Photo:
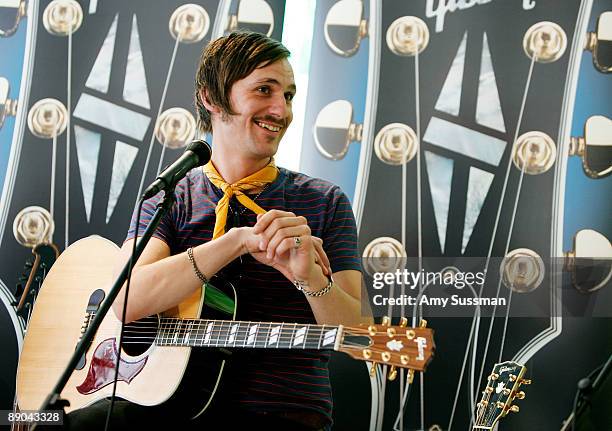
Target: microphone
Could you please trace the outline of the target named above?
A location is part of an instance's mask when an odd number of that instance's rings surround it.
[[[143,201],[155,195],[162,190],[167,191],[174,188],[178,182],[186,175],[188,171],[195,167],[201,166],[207,163],[211,157],[211,149],[209,144],[203,140],[193,140],[187,147],[183,155],[172,164],[163,170],[156,179],[145,191],[142,196]]]

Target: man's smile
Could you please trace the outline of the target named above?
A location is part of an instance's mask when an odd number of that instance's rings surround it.
[[[254,122],[260,127],[273,132],[279,132],[282,130],[282,126],[273,124],[272,123],[255,120]]]

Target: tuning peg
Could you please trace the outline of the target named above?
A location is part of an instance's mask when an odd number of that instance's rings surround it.
[[[4,2],[2,6],[3,10],[2,12],[3,24],[10,24],[10,27],[5,28],[0,26],[0,37],[8,37],[14,34],[18,29],[21,19],[25,17],[27,13],[27,8],[26,1],[22,0],[16,0],[14,1]]]
[[[390,326],[391,322],[391,319],[387,316],[383,316],[381,323],[381,325],[386,326]]]
[[[397,375],[397,371],[396,366],[391,366],[391,367],[388,374],[388,379],[389,381],[393,381],[396,379]]]
[[[518,405],[512,405],[509,409],[509,411],[514,413],[518,413],[520,409]]]
[[[372,354],[372,351],[369,349],[363,349],[362,353],[364,358],[365,359],[367,360],[371,358]]]
[[[610,264],[612,257],[612,246],[610,242],[606,237],[594,230],[589,229],[585,229],[577,232],[574,238],[573,245],[573,249],[565,253],[565,270],[571,272],[572,278],[572,283],[576,289],[583,293],[592,293],[602,288],[609,282],[612,277],[612,267]]]
[[[516,393],[515,397],[520,400],[524,399],[525,397],[525,393],[524,391],[520,391]]]
[[[337,1],[329,10],[325,19],[324,28],[325,41],[330,49],[337,54],[344,57],[348,57],[353,55],[358,51],[362,40],[368,35],[367,22],[364,18],[364,6],[363,2],[348,1]]]
[[[405,317],[401,317],[399,324],[400,327],[407,327],[408,321],[409,320]]]
[[[353,105],[348,100],[335,100],[322,108],[315,120],[314,128],[314,132],[315,145],[320,154],[327,159],[338,160],[343,158],[348,153],[351,142],[361,142],[362,136],[363,124],[355,123],[353,119]]]
[[[414,379],[414,371],[413,369],[409,369],[407,375],[407,382],[410,384],[412,384]]]
[[[600,179],[612,174],[612,161],[611,157],[612,149],[612,120],[600,115],[596,115],[588,118],[584,127],[584,135],[581,137],[572,137],[570,141],[569,152],[569,156],[579,156],[582,160],[583,169],[586,175],[594,179]]]
[[[519,382],[523,385],[531,385],[532,382],[531,379],[521,379],[521,382]]]
[[[369,373],[371,378],[374,378],[376,374],[376,371],[378,364],[374,363],[375,362],[370,362],[370,368]]]
[[[253,25],[257,26],[259,32],[265,34],[269,37],[272,33],[274,28],[274,14],[269,2],[261,0],[251,0],[249,1],[242,1],[238,3],[238,9],[236,14],[229,15],[227,27],[227,32],[248,28]]]
[[[612,35],[610,31],[612,27],[612,12],[608,11],[601,14],[598,20],[595,32],[589,32],[587,35],[587,40],[585,49],[593,53],[593,62],[596,69],[603,73],[608,73],[612,72],[612,65],[610,61],[610,57],[607,54],[612,43]]]
[[[509,376],[509,380],[512,382],[516,381],[517,380],[517,376],[514,374],[510,374]]]
[[[427,322],[428,324],[427,320],[423,319],[422,318],[419,324],[419,327],[422,328],[428,327],[427,326]]]
[[[375,325],[372,325],[368,326],[368,332],[370,336],[375,336],[377,333],[377,329]]]
[[[17,111],[17,100],[13,100],[8,98],[9,94],[9,83],[7,79],[3,77],[0,77],[0,130],[3,125],[6,118],[10,116],[15,116]]]
[[[488,378],[493,381],[497,380],[499,378],[499,374],[493,373],[490,374]]]

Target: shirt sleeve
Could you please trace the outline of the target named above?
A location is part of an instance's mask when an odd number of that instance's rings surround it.
[[[334,186],[331,191],[331,199],[329,203],[323,237],[323,247],[330,261],[332,272],[336,272],[344,270],[356,270],[361,272],[361,261],[359,254],[356,221],[348,198],[339,187]]]
[[[138,225],[138,230],[136,236],[136,223],[138,216],[138,204],[134,210],[127,235],[124,242],[134,238],[135,236],[142,237],[150,222],[162,197],[164,192],[161,192],[144,202],[142,208]],[[176,201],[171,210],[166,213],[162,218],[157,228],[152,236],[163,241],[172,249],[176,230],[174,220],[177,205]]]

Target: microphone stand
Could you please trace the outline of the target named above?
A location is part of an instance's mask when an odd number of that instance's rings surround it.
[[[602,366],[594,380],[588,377],[581,379],[578,383],[578,389],[576,402],[573,410],[569,417],[563,422],[561,431],[566,431],[570,426],[573,431],[577,419],[589,404],[592,396],[598,390],[612,370],[612,355],[610,355],[604,365]]]
[[[75,368],[89,347],[99,327],[127,278],[132,258],[125,265],[115,282],[97,311],[95,316],[84,335],[78,344],[67,366],[53,389],[49,394],[38,411],[53,410],[63,410],[66,406],[70,405],[68,400],[60,398],[61,393],[67,383]],[[148,226],[143,235],[137,242],[135,253],[133,259],[135,264],[145,248],[160,222],[164,214],[171,208],[174,203],[174,195],[173,190],[166,190],[163,197],[158,204],[155,212]],[[35,422],[29,430],[33,430],[38,426]]]

